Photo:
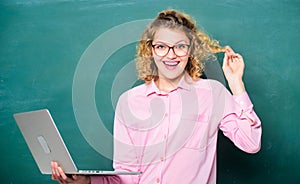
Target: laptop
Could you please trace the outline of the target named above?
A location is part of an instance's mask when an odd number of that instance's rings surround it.
[[[141,172],[117,171],[95,170],[79,170],[76,166],[58,130],[48,109],[39,110],[14,114],[14,117],[21,132],[33,156],[35,161],[39,168],[42,174],[52,174],[51,166],[50,161],[57,161],[63,169],[66,174],[75,174],[98,175],[132,175],[141,174]]]

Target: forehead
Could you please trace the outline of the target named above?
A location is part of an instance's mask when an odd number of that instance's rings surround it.
[[[156,41],[161,41],[167,43],[175,43],[183,41],[184,42],[189,43],[189,39],[186,35],[186,34],[183,30],[177,29],[164,28],[160,28],[155,32],[153,40]]]

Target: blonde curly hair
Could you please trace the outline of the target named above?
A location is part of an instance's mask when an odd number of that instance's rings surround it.
[[[215,57],[214,54],[218,52],[224,52],[224,48],[222,48],[217,40],[211,40],[209,36],[203,32],[200,32],[197,28],[195,23],[190,16],[186,14],[173,9],[169,9],[161,12],[158,15],[147,27],[143,33],[141,37],[140,41],[137,47],[136,62],[136,66],[138,78],[148,84],[152,79],[156,79],[158,76],[158,72],[152,56],[152,41],[156,32],[160,28],[166,28],[180,30],[184,31],[187,36],[191,41],[190,50],[190,56],[187,65],[185,69],[194,81],[195,80],[199,79],[203,72],[204,68],[204,61],[211,56]]]

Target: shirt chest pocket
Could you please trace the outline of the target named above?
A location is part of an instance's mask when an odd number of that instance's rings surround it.
[[[184,145],[184,148],[199,150],[205,149],[206,147],[209,143],[209,138],[208,134],[209,130],[208,131],[209,125],[209,119],[207,115],[205,114],[199,114],[195,123],[192,133],[189,137],[187,141]]]

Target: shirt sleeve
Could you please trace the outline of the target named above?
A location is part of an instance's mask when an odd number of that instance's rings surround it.
[[[130,137],[128,133],[127,127],[122,124],[118,118],[116,118],[114,123],[114,157],[113,166],[115,170],[120,171],[137,172],[141,172],[138,168],[137,154],[133,144],[132,143]],[[139,179],[139,175],[122,175],[118,176],[120,177],[121,184],[137,184]]]
[[[124,111],[121,109],[127,108],[126,104],[127,102],[127,95],[123,94],[120,98],[117,105],[115,113],[114,124],[114,154],[113,167],[116,171],[141,172],[138,166],[137,151],[136,147],[133,142],[129,132],[128,128],[125,123],[124,116]],[[91,184],[137,184],[139,180],[140,175],[118,175],[114,176],[91,176]]]
[[[227,90],[225,93],[225,107],[223,117],[220,123],[220,128],[225,136],[229,138],[238,148],[246,152],[251,153],[255,153],[259,151],[261,146],[261,137],[262,131],[261,126],[261,122],[260,120],[254,111],[252,103],[246,91],[238,96],[232,96]]]
[[[138,146],[136,146],[132,137],[130,129],[127,125],[128,118],[128,94],[126,93],[120,97],[116,108],[114,122],[114,157],[113,166],[115,170],[120,171],[137,172],[141,172],[140,165],[140,156]],[[140,175],[119,175],[122,184],[138,184]]]
[[[115,175],[116,176],[91,176],[91,184],[121,184],[121,182],[119,176]]]

